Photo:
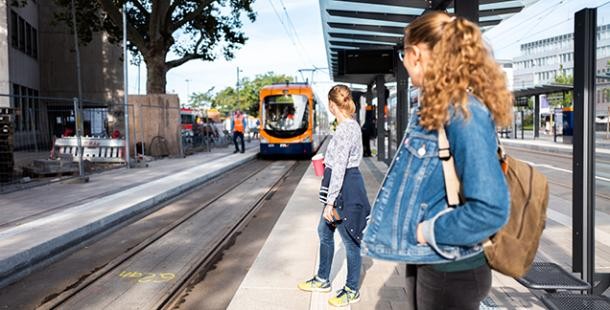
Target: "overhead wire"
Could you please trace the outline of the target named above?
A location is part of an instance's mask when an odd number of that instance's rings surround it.
[[[553,3],[549,6],[539,11],[542,13],[536,14],[523,23],[521,23],[521,27],[522,26],[529,23],[530,22],[537,22],[535,26],[529,28],[533,28],[536,26],[541,22],[542,18],[548,16],[549,12],[546,11],[550,9],[551,9],[551,13],[558,5],[555,4],[555,2],[550,2]],[[513,30],[512,28],[508,28],[494,35],[497,37]],[[563,3],[567,0],[562,0],[559,2]]]
[[[537,34],[542,33],[564,23],[574,20],[574,16],[573,15],[568,18],[548,26],[544,28],[539,31],[531,33],[527,33],[520,37],[519,39],[511,41],[507,44],[504,45],[499,48],[493,50],[496,52],[503,50],[513,45],[513,44],[521,42],[526,36],[530,37]],[[536,26],[542,21],[542,17],[546,17],[547,16],[559,7],[569,2],[569,0],[565,0],[560,2],[560,3],[552,8],[550,12],[544,12],[540,15],[536,15],[540,17],[536,21]],[[610,3],[610,1],[607,1],[595,7],[596,9],[600,7],[604,6]],[[501,32],[503,33],[507,31]],[[495,36],[500,34],[500,33]]]
[[[300,48],[304,51],[307,58],[310,63],[312,63],[310,56],[309,58],[309,53],[306,52],[306,48],[305,47],[300,39],[298,32],[295,27],[283,1],[284,0],[279,0],[280,3],[286,16],[288,24],[292,30],[296,39],[296,41],[300,46]]]
[[[281,16],[274,5],[272,0],[268,0],[276,16],[280,22],[284,30],[288,36],[297,53],[301,59],[301,61],[305,64],[306,62],[303,56],[302,52],[299,48],[288,27],[284,22]]]
[[[569,21],[573,19],[571,16],[570,18],[566,19],[554,24],[542,29],[542,30],[532,33],[524,33],[522,36],[515,40],[511,41],[507,44],[506,44],[501,47],[493,50],[496,52],[500,51],[513,45],[513,44],[521,42],[526,36],[530,37],[533,35],[538,34],[553,28],[554,27]],[[550,12],[546,12],[546,9],[540,14],[533,16],[534,17],[539,16],[535,21],[535,25],[528,28],[534,28],[538,26],[542,21],[544,17],[546,17],[559,7],[567,3],[567,0],[562,0],[559,4],[552,7]],[[495,35],[498,36],[506,31],[499,33]],[[512,29],[507,29],[510,30]]]

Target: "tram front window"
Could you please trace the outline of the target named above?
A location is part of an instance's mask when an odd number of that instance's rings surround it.
[[[270,134],[279,137],[287,137],[299,135],[305,132],[308,126],[308,97],[301,95],[279,95],[266,97],[264,101],[264,129]]]

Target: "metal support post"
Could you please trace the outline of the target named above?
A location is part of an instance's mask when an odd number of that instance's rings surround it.
[[[178,115],[177,119],[178,127],[178,137],[179,147],[180,157],[184,158],[185,156],[184,152],[184,148],[182,136],[182,128],[180,110],[180,106],[179,104],[177,108],[178,110]]]
[[[606,118],[607,120],[607,124],[606,139],[609,139],[610,137],[610,105],[608,108],[608,113]]]
[[[240,109],[240,99],[239,95],[240,79],[239,75],[240,71],[239,67],[237,67],[237,80],[236,85],[237,103],[237,109]]]
[[[35,117],[33,111],[33,109],[30,104],[30,108],[28,108],[28,117],[30,121],[30,134],[32,138],[34,147],[36,153],[39,152],[37,140],[36,130],[36,126]]]
[[[524,137],[524,125],[523,127],[524,119],[524,111],[522,110],[520,111],[521,115],[521,138],[523,141]]]
[[[135,106],[133,106],[131,110],[131,112],[133,115],[133,122],[131,122],[132,126],[133,136],[133,141],[130,142],[133,143],[134,148],[134,154],[135,164],[139,163],[137,151],[138,152],[137,148],[138,130],[138,125],[136,117],[136,113]]]
[[[557,141],[557,129],[556,114],[554,113],[552,114],[553,130],[553,139],[556,144]]]
[[[139,114],[140,130],[141,134],[141,151],[142,159],[144,159],[145,151],[144,125],[142,115],[142,105],[140,105],[138,110],[139,110],[140,113]]]
[[[397,148],[399,148],[404,134],[407,127],[409,116],[409,111],[408,80],[409,78],[408,73],[404,67],[398,56],[398,50],[396,50],[394,54],[396,59],[395,63],[396,63],[394,71],[396,75],[397,87],[397,111],[396,115],[397,121]]]
[[[539,95],[535,95],[534,98],[534,118],[533,116],[534,122],[534,127],[533,125],[534,132],[534,136],[533,134],[534,139],[539,138],[540,122],[540,99]]]
[[[385,92],[385,79],[383,75],[380,75],[376,77],[375,81],[377,93],[377,152],[378,150],[377,157],[378,161],[385,161],[385,116],[384,112],[386,103]]]
[[[473,22],[478,24],[479,20],[479,0],[471,0],[467,1],[453,1],[456,15],[461,16]]]
[[[517,112],[513,112],[513,126],[515,129],[513,131],[513,136],[516,140],[517,138],[517,115],[519,112],[518,110]]]
[[[83,151],[81,137],[83,133],[82,104],[82,84],[81,77],[80,56],[79,41],[77,28],[76,11],[75,4],[74,0],[71,0],[71,9],[74,43],[75,48],[77,81],[77,86],[78,98],[74,98],[75,112],[75,129],[77,136],[79,156],[79,175],[81,179],[85,176],[83,161]]]
[[[127,6],[125,2],[122,7],[123,21],[123,36],[124,76],[124,111],[125,133],[125,154],[126,166],[128,170],[130,167],[130,141],[129,120],[128,97],[128,61],[127,38],[127,12],[126,14]]]
[[[83,121],[80,116],[81,115],[79,105],[79,101],[77,97],[73,98],[75,117],[75,128],[77,140],[78,153],[79,161],[78,160],[79,166],[79,175],[81,178],[84,177],[83,150],[82,143],[81,135],[82,137],[82,126],[79,124]]]
[[[573,210],[572,214],[573,222],[573,249],[572,253],[573,261],[572,267],[575,272],[581,272],[583,281],[593,284],[594,268],[594,245],[595,181],[594,175],[595,167],[594,155],[595,135],[595,85],[596,63],[596,9],[584,9],[575,13],[574,36],[574,128],[573,151]]]

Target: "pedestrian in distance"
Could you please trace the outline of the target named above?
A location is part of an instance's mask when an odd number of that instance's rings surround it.
[[[252,129],[253,133],[253,138],[255,139],[259,139],[259,134],[260,120],[258,119],[256,119],[256,121]]]
[[[370,105],[366,105],[365,119],[364,123],[362,127],[363,149],[363,157],[370,157],[372,156],[370,144],[370,140],[374,137],[375,126],[374,121],[374,106]]]
[[[331,283],[330,274],[334,252],[334,232],[338,231],[346,250],[347,262],[347,277],[345,286],[329,299],[329,303],[334,306],[346,306],[360,300],[359,292],[361,265],[360,243],[362,235],[370,209],[363,178],[358,168],[362,157],[362,139],[360,126],[354,118],[355,108],[350,89],[344,85],[335,85],[328,93],[330,111],[336,118],[338,123],[336,131],[327,148],[324,161],[326,167],[320,190],[320,200],[324,205],[318,226],[318,235],[320,240],[319,261],[318,272],[310,279],[298,284],[298,288],[305,291],[331,292]]]
[[[244,135],[245,129],[247,125],[247,121],[245,117],[241,114],[240,110],[236,110],[231,120],[231,130],[233,133],[233,140],[235,147],[234,153],[240,152],[243,153],[245,152],[245,148]],[[241,151],[240,151],[237,140],[240,139]]]
[[[508,222],[510,204],[507,183],[499,161],[496,128],[510,125],[512,114],[512,96],[501,68],[494,60],[483,39],[479,27],[466,19],[441,12],[430,12],[414,20],[404,31],[404,51],[403,63],[414,85],[421,90],[420,105],[412,111],[407,131],[376,199],[362,242],[363,254],[376,258],[406,263],[414,272],[407,302],[417,310],[448,309],[475,310],[491,289],[491,270],[483,251],[483,244]],[[454,161],[455,173],[461,182],[460,195],[447,195],[447,189],[453,186],[447,182],[450,162]]]

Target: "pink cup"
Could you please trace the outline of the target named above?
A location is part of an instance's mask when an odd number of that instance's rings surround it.
[[[323,176],[325,167],[324,164],[324,156],[321,154],[319,154],[312,157],[312,162],[314,167],[314,171],[316,176]]]

